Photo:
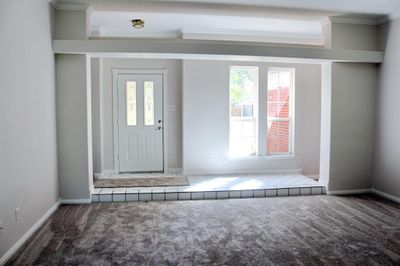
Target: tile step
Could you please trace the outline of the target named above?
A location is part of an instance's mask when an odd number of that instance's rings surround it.
[[[137,189],[131,188],[101,189],[96,189],[91,195],[91,202],[129,202],[140,201],[144,202],[151,201],[191,200],[225,199],[274,197],[291,196],[321,195],[326,193],[325,186],[311,186],[307,187],[274,188],[260,189],[232,190],[202,191],[188,191],[184,189],[162,188],[153,188]]]

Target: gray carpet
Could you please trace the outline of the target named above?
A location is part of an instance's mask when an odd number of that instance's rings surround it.
[[[23,265],[27,264],[44,265],[400,265],[400,205],[371,195],[348,197],[322,196],[288,197],[253,199],[187,201],[136,203],[115,203],[62,206],[40,230],[31,239],[14,258],[10,265]]]
[[[109,188],[132,187],[153,187],[176,186],[189,186],[190,184],[186,176],[164,176],[162,177],[144,177],[140,178],[134,177],[136,178],[122,178],[100,179],[95,181],[94,188]]]

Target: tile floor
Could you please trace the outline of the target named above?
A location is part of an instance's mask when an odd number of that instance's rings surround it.
[[[303,175],[295,174],[287,175],[241,175],[207,176],[196,176],[188,177],[191,186],[169,187],[151,187],[119,188],[102,188],[94,189],[91,196],[92,202],[118,202],[141,201],[187,200],[219,199],[238,198],[272,197],[283,196],[318,195],[325,194],[325,187],[317,181]]]

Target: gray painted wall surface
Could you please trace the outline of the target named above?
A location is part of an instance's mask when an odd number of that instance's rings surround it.
[[[92,179],[88,163],[88,134],[86,80],[86,55],[56,55],[56,87],[57,109],[57,133],[58,155],[58,171],[60,186],[60,196],[64,199],[86,199],[90,198],[89,189],[89,179]]]
[[[56,136],[55,101],[54,66],[54,56],[52,52],[52,32],[53,10],[49,5],[47,0],[30,1],[26,0],[2,0],[0,4],[0,71],[1,75],[0,84],[0,219],[3,223],[4,230],[0,234],[0,258],[54,205],[58,199]],[[16,222],[14,216],[15,207],[20,207],[20,220]]]
[[[319,174],[321,90],[321,65],[293,64],[283,64],[194,60],[184,60],[183,65],[183,132],[184,170],[188,173],[241,173],[264,172],[280,169],[303,169],[305,174]],[[227,155],[229,147],[229,65],[255,65],[259,66],[260,87],[266,86],[266,78],[268,66],[296,67],[296,82],[295,87],[296,99],[295,106],[296,110],[295,137],[295,159],[271,159],[267,160],[253,159],[229,159]]]
[[[378,50],[378,27],[369,25],[346,24],[342,23],[332,23],[331,28],[331,35],[329,39],[331,43],[331,48],[336,49],[363,50]]]
[[[372,186],[372,172],[374,129],[374,120],[377,73],[376,65],[372,64],[338,63],[333,63],[332,68],[331,123],[330,172],[330,178],[328,189],[332,191],[340,190],[361,189],[370,189]]]
[[[91,111],[90,100],[87,89],[90,84],[90,72],[87,73],[88,67],[90,68],[85,55],[70,55],[58,54],[56,57],[56,86],[57,108],[57,124],[58,170],[60,189],[60,196],[64,199],[90,199],[89,187],[92,185],[93,180],[92,167],[93,169],[92,156],[91,116],[87,114]],[[57,10],[55,21],[55,32],[56,38],[65,39],[86,39],[87,18],[86,11],[75,11]]]
[[[68,39],[72,40],[87,39],[88,33],[88,17],[86,11],[60,10],[56,10],[55,31],[55,39]]]
[[[378,190],[400,198],[400,143],[399,139],[400,133],[400,124],[399,119],[400,107],[399,103],[400,99],[400,77],[399,73],[400,65],[400,18],[381,26],[380,30],[382,34],[380,42],[381,48],[386,49],[384,62],[379,69],[379,83],[377,97],[376,129],[374,167],[374,188]]]
[[[144,59],[128,59],[106,58],[102,60],[101,66],[102,75],[101,80],[102,84],[92,90],[100,90],[100,94],[99,99],[102,99],[100,106],[101,110],[100,115],[93,114],[94,124],[101,123],[101,131],[97,130],[93,131],[94,140],[100,138],[102,147],[93,147],[97,151],[102,151],[101,158],[95,157],[96,161],[94,165],[102,165],[102,171],[107,170],[114,169],[113,146],[113,106],[112,69],[160,69],[164,68],[168,70],[167,90],[168,120],[168,168],[182,168],[181,123],[181,60]],[[100,173],[98,166],[95,172]],[[96,77],[96,73],[92,73],[92,77]],[[99,145],[97,142],[93,145]],[[100,158],[101,162],[98,161]]]

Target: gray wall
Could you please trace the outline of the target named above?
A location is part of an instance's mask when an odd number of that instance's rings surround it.
[[[374,188],[385,193],[395,196],[400,197],[400,165],[399,161],[400,155],[400,143],[399,139],[400,133],[400,124],[399,119],[400,107],[399,103],[400,99],[400,77],[399,73],[400,65],[400,19],[397,19],[381,26],[380,30],[382,34],[380,42],[381,48],[386,49],[384,61],[379,70],[379,83],[377,95],[376,131],[375,146],[374,175]]]
[[[181,60],[143,59],[129,59],[107,58],[100,60],[100,68],[101,74],[100,76],[94,71],[92,71],[92,79],[100,77],[100,82],[99,86],[94,82],[92,87],[94,99],[93,100],[93,106],[97,105],[96,101],[100,101],[100,112],[92,115],[93,124],[100,124],[100,131],[97,129],[93,131],[93,136],[94,140],[100,139],[100,142],[96,141],[93,149],[101,153],[100,159],[96,154],[94,158],[95,174],[114,169],[113,146],[113,104],[112,69],[158,69],[165,68],[168,72],[167,82],[168,128],[168,168],[182,168],[181,123]]]
[[[0,161],[0,219],[3,223],[4,229],[0,234],[0,259],[58,200],[56,137],[54,66],[54,56],[52,52],[52,31],[53,11],[46,0],[2,0],[0,4],[0,74]],[[14,218],[14,211],[15,207],[20,207],[20,218],[17,223]]]
[[[77,10],[56,10],[55,31],[55,39],[68,39],[72,40],[87,39],[88,34],[89,22],[89,17],[85,11]]]
[[[90,60],[84,55],[79,55],[57,54],[56,59],[56,89],[57,111],[57,136],[58,158],[58,172],[60,187],[60,195],[63,200],[72,200],[71,202],[79,203],[90,201],[90,191],[93,181],[92,142],[91,109]],[[56,38],[63,39],[87,39],[86,31],[87,25],[87,14],[86,10],[76,11],[57,10],[55,20],[55,32]]]
[[[331,77],[332,81],[331,88],[331,124],[330,168],[328,189],[331,191],[361,189],[370,189],[372,186],[372,172],[374,129],[375,96],[377,84],[377,72],[376,65],[372,64],[338,63],[333,63]]]
[[[195,60],[184,60],[183,67],[183,129],[184,171],[188,173],[247,173],[266,172],[281,169],[303,169],[305,174],[315,175],[319,173],[320,126],[321,88],[321,65],[297,64],[282,64]],[[266,160],[254,159],[229,159],[227,155],[229,146],[229,65],[259,65],[260,86],[266,86],[267,66],[295,67],[296,71],[295,91],[296,96],[295,107],[295,151],[296,157],[292,159],[270,159]]]
[[[378,50],[378,27],[369,25],[363,25],[344,23],[332,23],[331,28],[331,36],[329,36],[329,40],[331,44],[330,48],[336,49],[363,50]]]
[[[87,112],[86,69],[86,56],[82,55],[66,55],[58,54],[56,57],[56,88],[57,110],[58,171],[60,186],[60,196],[64,199],[90,199],[89,188],[91,184],[89,182],[92,178],[90,166],[88,163],[88,155],[92,153],[88,149],[89,145]]]

